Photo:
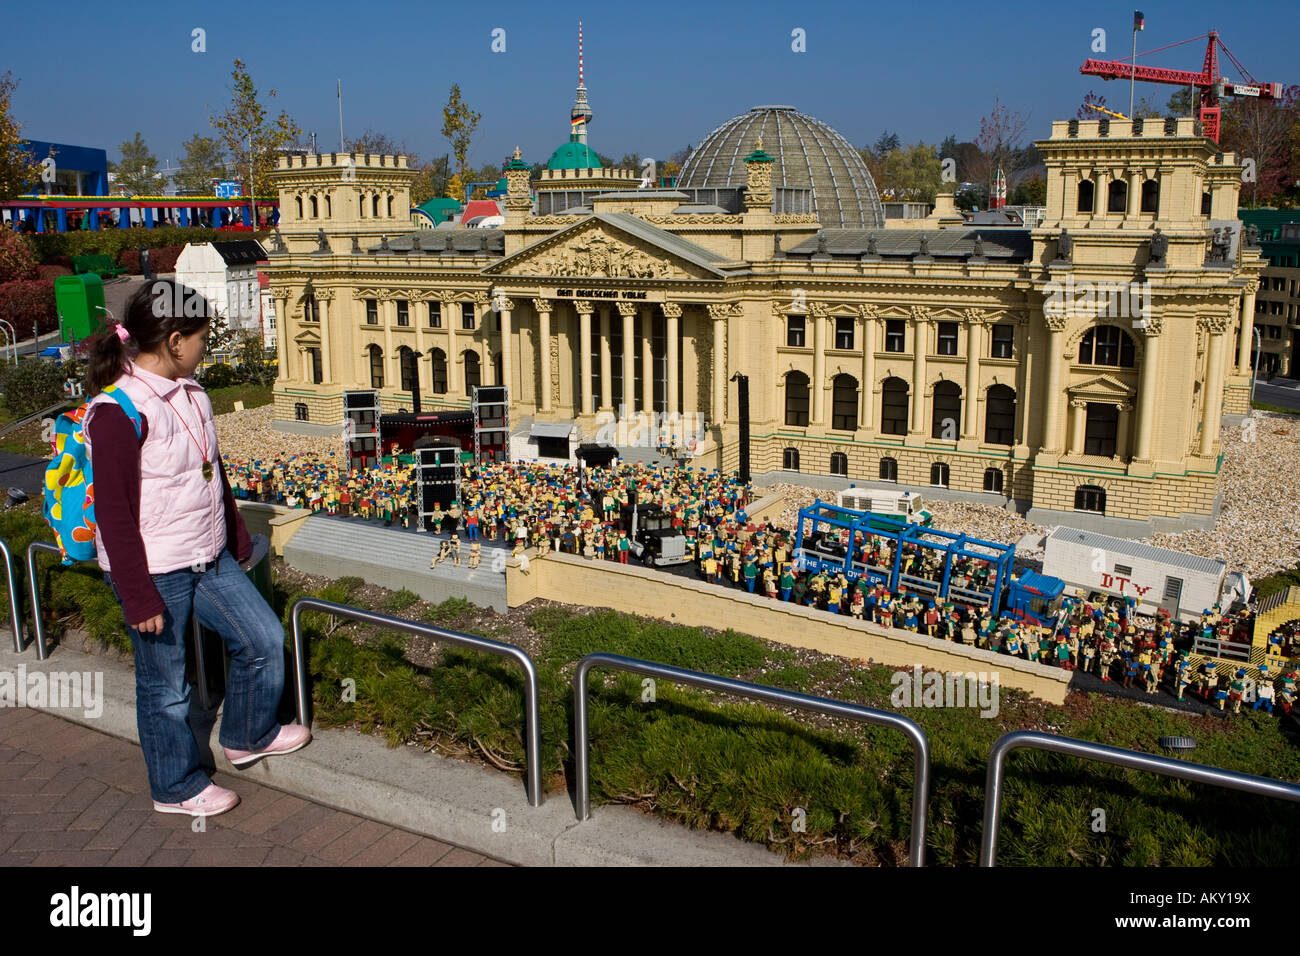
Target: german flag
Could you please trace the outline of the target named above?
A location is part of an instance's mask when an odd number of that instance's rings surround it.
[[[581,116],[573,116],[571,119],[571,128],[576,128],[583,125],[585,121]]]
[[[1135,32],[1144,30],[1144,14],[1140,11],[1135,11],[1134,16],[1134,23],[1133,28]]]

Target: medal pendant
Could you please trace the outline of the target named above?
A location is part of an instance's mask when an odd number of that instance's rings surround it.
[[[205,481],[209,481],[213,479],[214,471],[210,461],[205,460],[202,465],[201,473]]]

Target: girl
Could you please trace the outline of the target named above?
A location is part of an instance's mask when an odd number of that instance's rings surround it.
[[[94,469],[97,560],[123,610],[135,653],[138,728],[155,811],[205,817],[228,811],[240,801],[236,794],[214,784],[200,766],[199,748],[187,721],[191,691],[185,677],[186,635],[192,617],[224,638],[230,659],[220,738],[226,757],[236,766],[300,749],[311,740],[307,727],[278,724],[275,714],[284,687],[284,631],[277,617],[238,564],[252,553],[252,545],[233,498],[220,455],[210,400],[192,377],[204,350],[212,309],[197,292],[165,280],[143,286],[128,303],[123,322],[90,339],[86,389],[93,396],[82,422],[88,457]],[[123,408],[105,389],[121,391],[129,398],[142,419],[139,437]]]

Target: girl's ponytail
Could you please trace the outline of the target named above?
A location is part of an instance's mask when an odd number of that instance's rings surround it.
[[[158,353],[174,331],[186,336],[201,330],[215,315],[210,304],[198,292],[170,280],[161,279],[142,284],[128,302],[120,322],[106,318],[102,329],[87,340],[88,366],[85,382],[85,394],[91,398],[126,373],[129,364],[142,352]],[[118,331],[125,331],[125,339]]]

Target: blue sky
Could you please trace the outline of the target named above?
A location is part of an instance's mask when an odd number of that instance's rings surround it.
[[[139,129],[160,161],[181,156],[181,143],[196,132],[211,135],[208,117],[228,102],[233,59],[243,59],[262,94],[275,87],[274,112],[285,109],[325,152],[338,146],[336,78],[343,81],[345,135],[378,129],[425,158],[448,152],[440,115],[451,83],[459,83],[467,104],[484,115],[469,156],[473,166],[498,161],[518,144],[529,161],[543,161],[566,137],[576,78],[577,20],[583,19],[587,86],[594,115],[588,142],[604,154],[666,157],[752,105],[790,104],[830,124],[859,147],[891,128],[906,142],[973,138],[995,98],[1029,116],[1027,139],[1046,137],[1050,120],[1071,118],[1089,88],[1126,110],[1128,85],[1079,75],[1085,58],[1121,59],[1130,53],[1133,3],[971,3],[698,2],[673,4],[672,13],[653,18],[635,3],[501,2],[487,6],[394,0],[373,4],[344,0],[245,2],[200,5],[133,0],[122,6],[67,0],[40,12],[0,11],[0,65],[21,80],[12,108],[29,138],[107,148],[115,159],[118,145]],[[1300,82],[1295,4],[1265,0],[1245,8],[1187,0],[1177,3],[1143,3],[1147,29],[1139,35],[1139,52],[1215,30],[1259,81]],[[1204,40],[1140,61],[1178,69],[1200,70]],[[1163,105],[1174,88],[1139,83],[1137,91]],[[191,30],[206,30],[206,53],[192,52]],[[1107,52],[1091,52],[1095,28],[1106,29]],[[805,31],[806,53],[791,50],[795,29]],[[496,28],[505,30],[505,53],[491,51]]]

